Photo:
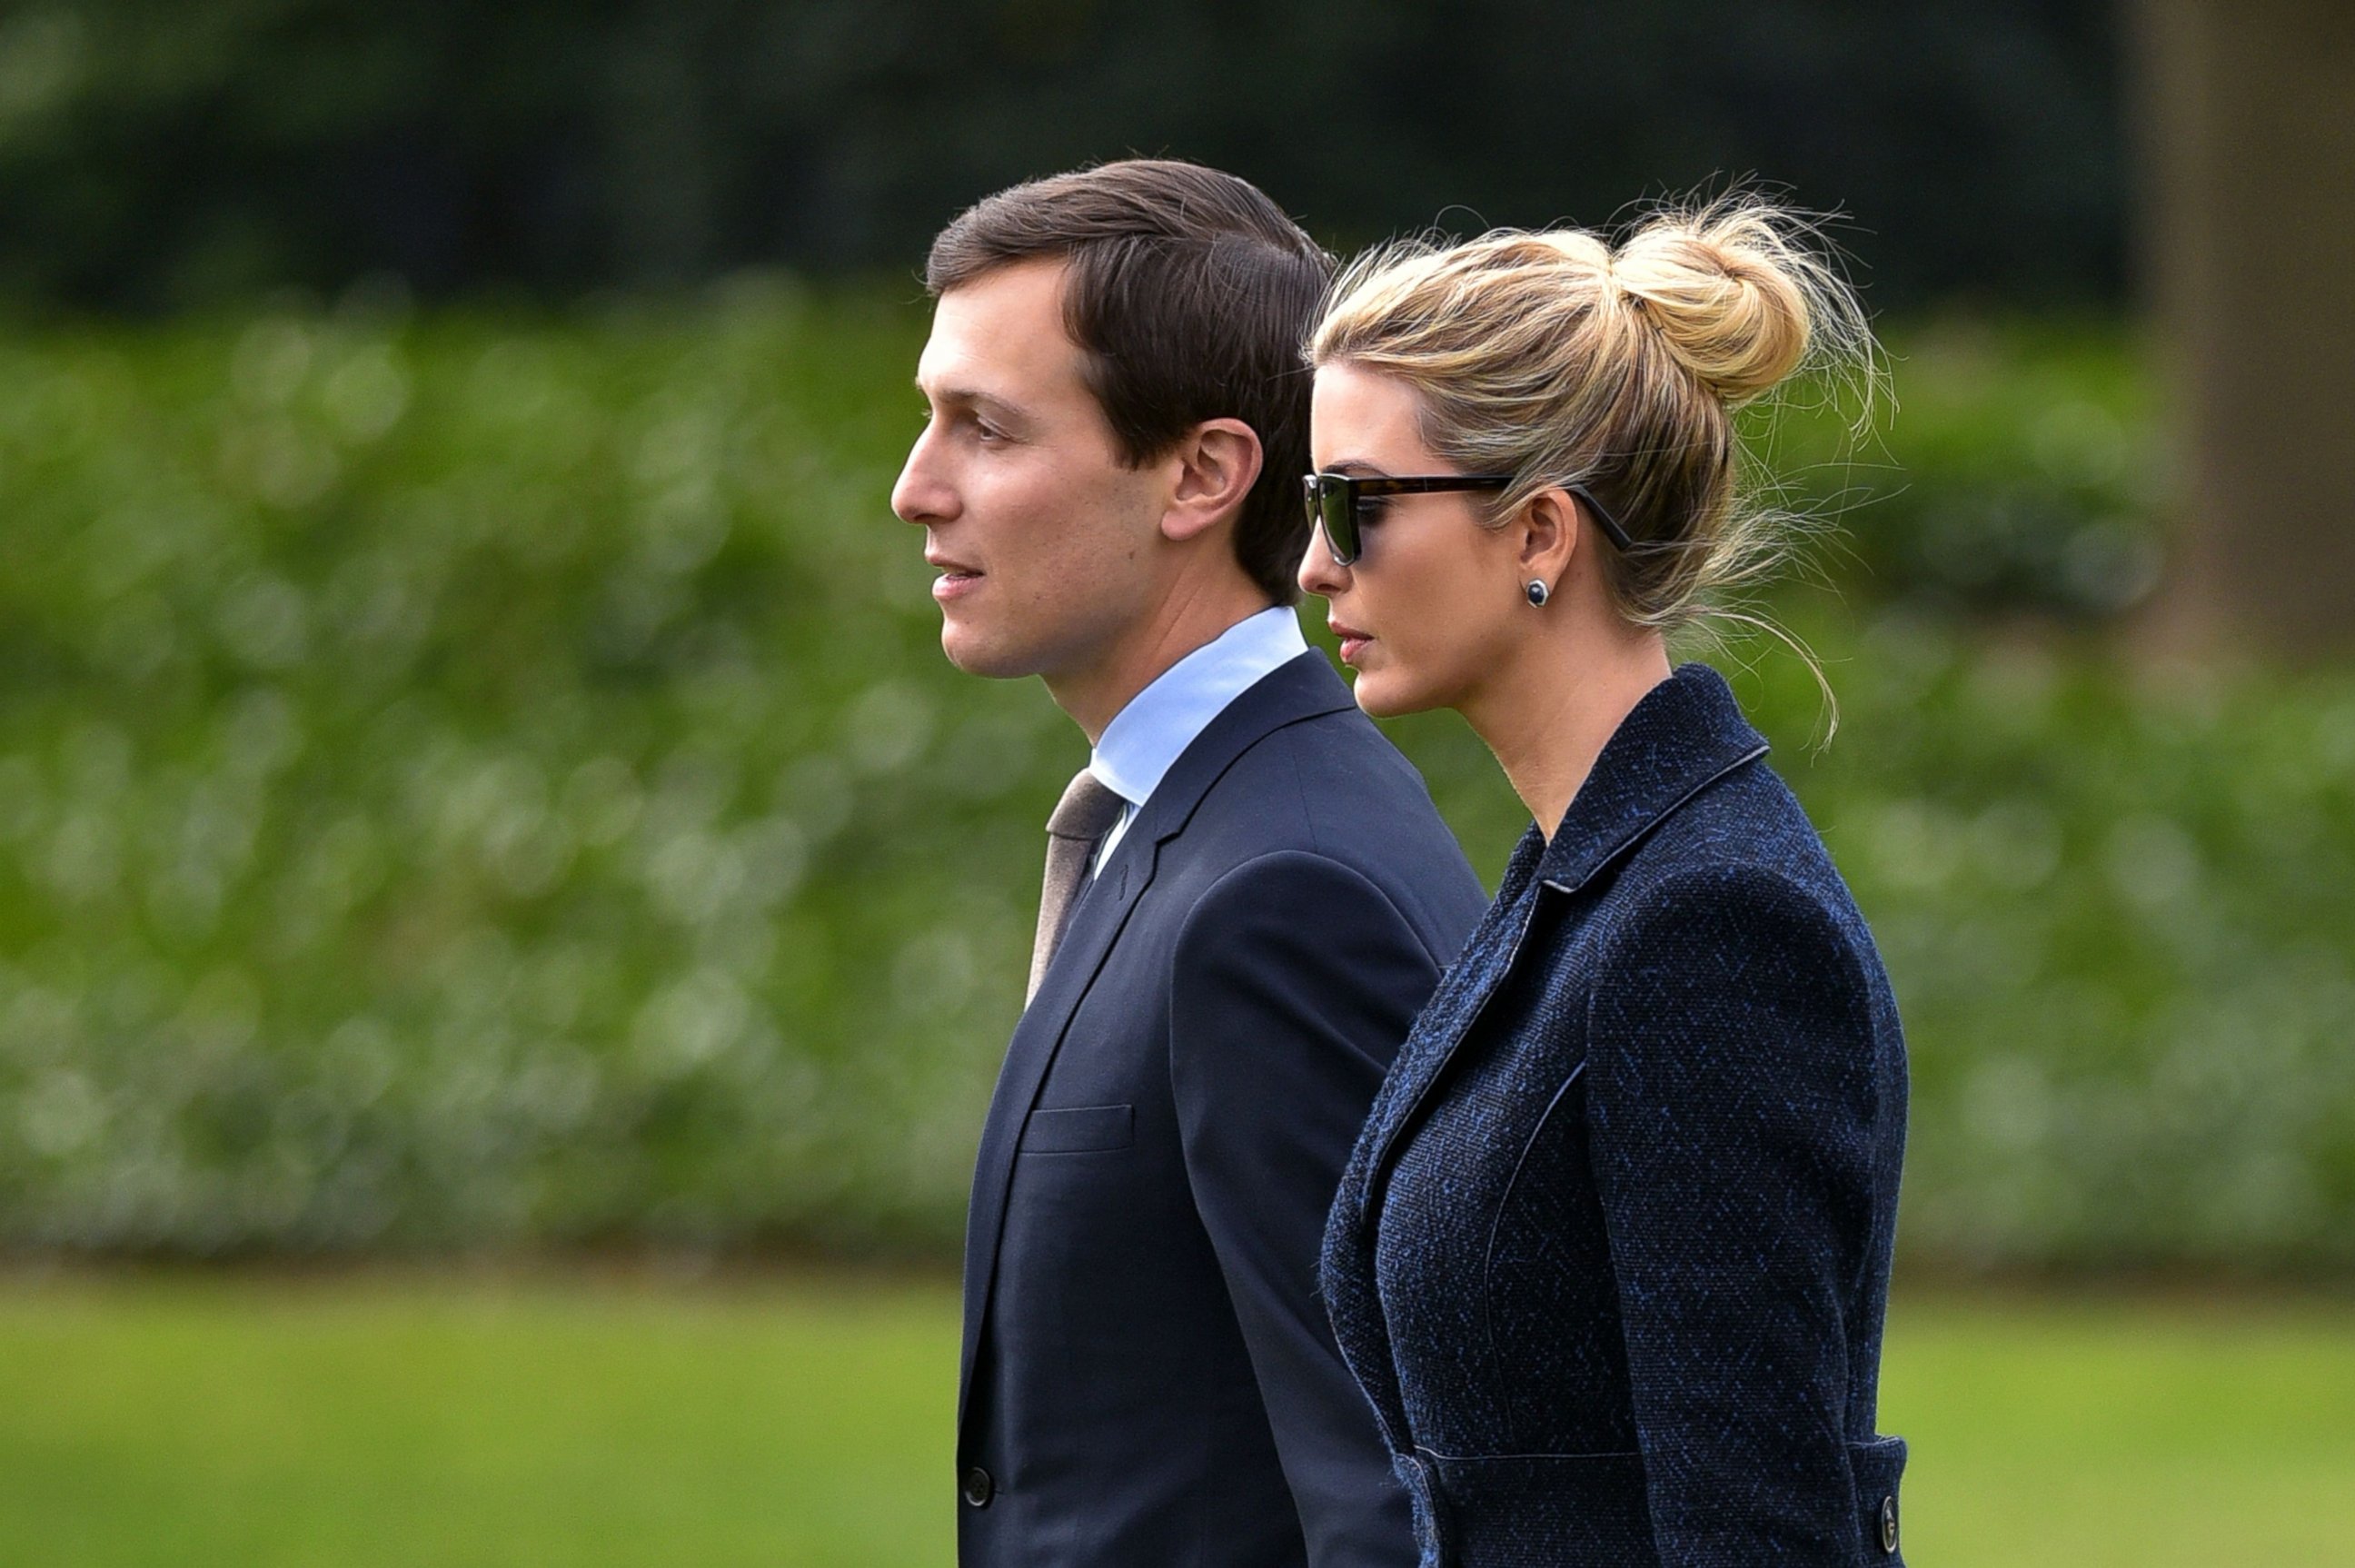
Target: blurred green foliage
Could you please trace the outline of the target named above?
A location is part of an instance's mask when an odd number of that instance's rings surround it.
[[[0,348],[0,1242],[16,1248],[218,1253],[653,1241],[669,1246],[953,1251],[978,1120],[1020,994],[1043,818],[1084,745],[1035,684],[970,680],[941,659],[918,536],[885,507],[920,406],[909,382],[924,321],[908,300],[745,278],[698,300],[568,315],[404,315],[361,293],[339,306],[150,328],[70,326]],[[1797,496],[1845,506],[1851,553],[1826,558],[1849,608],[1800,588],[1782,609],[1828,661],[1842,731],[1828,751],[1813,678],[1767,644],[1739,685],[1875,923],[1906,1011],[1917,1084],[1903,1236],[1911,1255],[1976,1265],[2099,1262],[2322,1267],[2355,1263],[2355,683],[2134,664],[2083,616],[2144,592],[2155,560],[2142,378],[2117,333],[1943,324],[1898,336],[1896,423],[1859,444],[1803,408],[1758,432]],[[1397,727],[1484,873],[1493,876],[1523,823],[1489,759],[1444,715]]]
[[[1981,317],[1953,315],[1923,321],[1901,336],[1891,369],[1895,400],[1870,399],[1867,431],[1853,431],[1861,388],[1815,400],[1787,398],[1753,421],[1753,442],[1768,482],[1790,486],[1804,512],[1844,522],[1833,574],[1876,596],[1902,595],[1924,609],[1983,613],[2029,611],[2071,619],[2101,619],[2136,607],[2156,589],[2162,562],[2161,517],[2168,487],[2152,376],[2114,325],[2085,321],[1992,323]]]

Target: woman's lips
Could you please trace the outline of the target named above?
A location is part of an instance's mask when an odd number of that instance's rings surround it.
[[[1359,654],[1373,640],[1369,635],[1336,622],[1328,622],[1328,630],[1339,639],[1339,657],[1344,664],[1354,666]]]
[[[945,603],[972,591],[982,579],[983,573],[959,569],[952,569],[942,572],[931,589],[935,601]]]

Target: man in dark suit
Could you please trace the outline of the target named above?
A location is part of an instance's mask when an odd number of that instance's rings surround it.
[[[892,493],[897,515],[925,528],[946,653],[964,670],[999,677],[1038,675],[1093,748],[1052,818],[1031,987],[985,1125],[968,1224],[957,1451],[961,1561],[968,1568],[1373,1568],[1414,1561],[1407,1509],[1369,1408],[1338,1359],[1314,1284],[1321,1227],[1354,1137],[1393,1051],[1487,901],[1413,769],[1379,735],[1296,625],[1293,572],[1306,541],[1301,506],[1308,390],[1297,348],[1329,274],[1330,260],[1256,188],[1190,164],[1134,160],[1015,187],[968,209],[935,240],[926,272],[937,310],[917,377],[931,415]]]

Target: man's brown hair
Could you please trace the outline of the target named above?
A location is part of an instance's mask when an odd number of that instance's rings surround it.
[[[1239,177],[1178,160],[1127,160],[1025,183],[983,199],[959,216],[935,239],[926,263],[925,286],[935,296],[1004,265],[1045,257],[1067,263],[1061,306],[1065,330],[1085,357],[1085,378],[1129,464],[1141,464],[1167,453],[1193,427],[1214,417],[1240,419],[1260,437],[1263,467],[1238,513],[1233,538],[1238,562],[1273,603],[1289,605],[1299,597],[1294,574],[1306,544],[1307,527],[1298,497],[1298,475],[1308,469],[1309,377],[1301,348],[1334,267],[1332,259],[1259,189]]]

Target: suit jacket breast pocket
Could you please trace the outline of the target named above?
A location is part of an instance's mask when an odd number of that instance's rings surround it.
[[[1124,1104],[1033,1110],[1027,1119],[1018,1149],[1021,1154],[1067,1154],[1116,1150],[1131,1147],[1134,1141],[1134,1106]]]

